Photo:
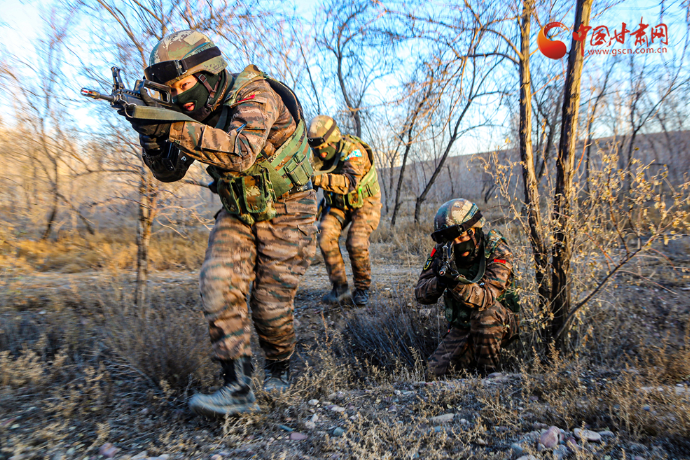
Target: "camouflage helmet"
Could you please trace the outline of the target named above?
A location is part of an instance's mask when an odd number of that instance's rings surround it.
[[[145,70],[146,79],[163,84],[170,85],[185,77],[201,71],[205,71],[216,75],[228,66],[220,51],[206,35],[196,30],[182,30],[171,34],[163,38],[152,50],[149,59],[149,66]]]
[[[340,141],[342,139],[342,135],[334,119],[329,116],[323,115],[318,115],[312,120],[307,133],[309,144],[312,148],[318,148],[327,143],[332,143]]]
[[[460,198],[450,200],[442,205],[437,212],[434,219],[434,231],[431,235],[435,242],[439,243],[448,241],[456,238],[465,232],[470,228],[482,228],[485,224],[485,220],[478,208],[475,204],[465,199]]]

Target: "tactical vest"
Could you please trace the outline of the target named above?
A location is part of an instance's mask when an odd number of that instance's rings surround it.
[[[327,205],[343,210],[357,209],[362,207],[365,199],[375,195],[380,191],[374,160],[373,149],[366,143],[356,136],[350,135],[345,135],[342,140],[343,144],[342,151],[348,153],[355,149],[355,142],[360,143],[365,149],[370,160],[371,166],[369,170],[361,179],[356,189],[346,194],[339,194],[332,192],[324,191],[324,196]],[[332,170],[331,174],[341,174],[345,162],[338,162],[337,166]]]
[[[445,315],[447,320],[452,327],[461,328],[470,328],[470,317],[472,310],[463,303],[459,301],[451,294],[449,289],[445,289],[443,296],[445,305]],[[491,230],[486,239],[484,257],[478,261],[475,265],[467,269],[459,269],[460,274],[477,283],[484,275],[486,266],[486,262],[491,256],[495,249],[501,241],[507,243],[506,239],[496,230]],[[496,300],[515,313],[519,313],[520,309],[519,301],[514,278],[511,273],[511,282],[509,287]]]
[[[284,84],[270,77],[251,64],[237,75],[225,99],[221,115],[215,128],[227,131],[231,121],[229,116],[231,111],[237,104],[238,95],[241,89],[256,80],[265,80],[280,97],[295,120],[297,126],[294,132],[272,155],[268,156],[262,151],[254,164],[244,172],[227,171],[213,166],[207,168],[208,173],[216,180],[218,193],[225,210],[251,226],[254,222],[272,219],[276,214],[274,203],[294,188],[307,185],[313,173],[302,108],[293,91]]]

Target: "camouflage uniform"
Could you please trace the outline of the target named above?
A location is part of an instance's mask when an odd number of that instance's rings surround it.
[[[381,213],[381,193],[379,189],[373,196],[365,198],[361,207],[354,209],[347,206],[340,208],[335,204],[325,208],[319,224],[320,231],[318,241],[324,259],[331,283],[335,286],[347,286],[347,280],[344,263],[338,242],[343,229],[351,223],[347,236],[346,245],[352,267],[355,289],[368,290],[371,284],[371,271],[369,249],[371,233],[378,227]],[[325,192],[343,196],[356,190],[362,179],[373,166],[364,146],[353,138],[346,136],[340,143],[340,159],[334,173],[327,173],[315,177],[314,184],[322,188]],[[340,197],[340,203],[344,198]]]
[[[445,374],[451,366],[468,368],[476,366],[480,371],[490,372],[498,368],[500,361],[500,349],[518,336],[518,316],[504,305],[502,297],[511,286],[512,280],[513,255],[502,237],[493,230],[486,238],[486,251],[478,257],[484,256],[486,260],[485,273],[478,282],[467,284],[460,283],[453,287],[447,287],[434,275],[433,266],[440,258],[440,245],[436,246],[427,260],[416,287],[415,294],[418,301],[423,304],[433,304],[443,295],[446,306],[446,316],[451,324],[447,333],[438,347],[429,359],[429,372],[437,377]],[[460,273],[471,280],[478,272],[476,262],[473,267]],[[466,311],[466,316],[458,318],[458,309]]]
[[[250,342],[251,332],[247,300],[252,282],[253,286],[250,302],[252,318],[260,340],[260,344],[268,359],[281,360],[289,358],[294,351],[295,335],[293,325],[294,297],[301,277],[306,271],[315,252],[315,233],[316,198],[313,189],[279,196],[274,205],[277,214],[274,218],[249,225],[224,209],[217,215],[200,275],[200,286],[205,314],[207,318],[215,357],[223,361],[251,355]],[[237,102],[230,110],[226,127],[218,128],[199,122],[178,122],[171,125],[169,140],[186,155],[223,171],[242,172],[252,167],[259,157],[269,157],[295,132],[296,122],[281,98],[264,79],[246,84],[238,93]],[[238,76],[228,74],[229,82]]]

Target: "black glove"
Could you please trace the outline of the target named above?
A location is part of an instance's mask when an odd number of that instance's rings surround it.
[[[140,134],[139,139],[140,144],[146,151],[149,156],[159,155],[165,147],[166,140],[162,138],[152,137]]]
[[[160,141],[168,139],[172,123],[168,122],[162,122],[155,120],[145,120],[129,118],[128,119],[134,130],[138,132],[141,135],[152,138],[156,138]]]

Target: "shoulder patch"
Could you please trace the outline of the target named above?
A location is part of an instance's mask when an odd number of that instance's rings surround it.
[[[424,271],[428,269],[430,266],[433,260],[434,256],[436,252],[436,248],[433,248],[431,253],[429,257],[427,259],[425,264],[423,268]]]
[[[351,158],[362,157],[362,154],[360,150],[358,149],[356,149],[352,151],[342,160],[345,161],[351,159]]]
[[[505,238],[501,233],[496,230],[491,229],[486,237],[485,252],[485,256],[488,260],[491,255],[499,244],[502,241],[507,244],[507,240]]]

